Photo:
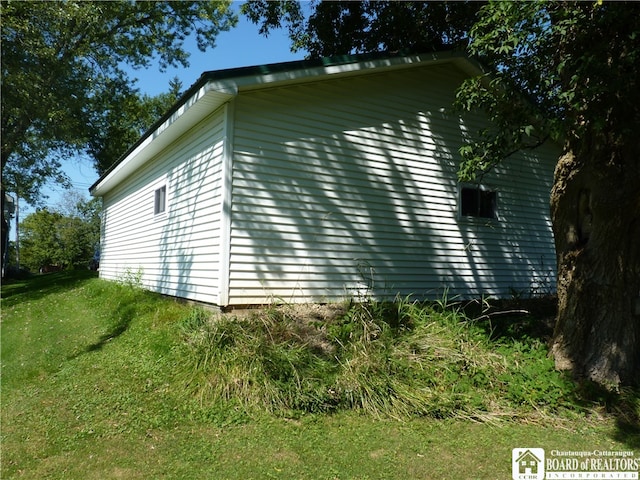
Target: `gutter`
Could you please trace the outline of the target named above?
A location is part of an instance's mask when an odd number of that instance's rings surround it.
[[[176,102],[173,106],[140,137],[113,165],[109,167],[89,189],[91,196],[101,196],[100,188],[106,186],[105,182],[119,173],[126,175],[128,170],[134,170],[149,159],[142,158],[127,168],[127,158],[134,160],[181,118],[205,96],[219,97],[220,100],[229,101],[241,89],[286,83],[298,83],[315,80],[319,75],[357,74],[365,70],[383,67],[392,69],[407,67],[417,63],[436,63],[455,62],[470,75],[484,73],[479,63],[460,52],[452,50],[427,54],[413,54],[405,51],[392,54],[381,52],[367,54],[335,56],[318,59],[294,61],[204,72],[199,78]]]

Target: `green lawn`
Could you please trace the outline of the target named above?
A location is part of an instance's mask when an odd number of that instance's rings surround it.
[[[2,284],[1,362],[2,370],[1,423],[1,478],[55,478],[76,479],[133,478],[292,479],[511,479],[511,450],[517,447],[541,447],[547,450],[633,450],[640,456],[640,437],[635,426],[612,415],[588,413],[556,415],[537,411],[530,419],[481,423],[459,419],[407,418],[400,420],[347,411],[330,414],[310,414],[287,417],[253,411],[249,414],[234,403],[210,403],[200,398],[190,386],[194,376],[185,354],[178,320],[187,317],[192,307],[133,288],[99,280],[90,272],[63,272]]]

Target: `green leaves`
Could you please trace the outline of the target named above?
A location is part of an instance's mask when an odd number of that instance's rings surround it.
[[[65,206],[64,212],[45,209],[41,209],[27,216],[20,224],[21,263],[32,271],[37,272],[41,266],[56,265],[68,267],[78,263],[87,264],[93,254],[100,237],[100,219],[101,205],[98,199],[86,201],[76,196],[71,195],[69,205]]]
[[[95,119],[96,131],[87,141],[87,151],[93,157],[96,170],[101,174],[105,171],[127,151],[153,123],[165,113],[173,105],[180,95],[182,86],[178,80],[174,79],[171,84],[172,91],[153,97],[141,96],[136,92],[120,91],[114,87],[111,94],[102,99],[105,108],[100,116]]]
[[[260,33],[266,35],[274,28],[287,27],[293,50],[306,49],[312,58],[328,56],[385,51],[411,50],[420,52],[446,49],[466,44],[469,30],[481,5],[479,2],[407,2],[385,1],[326,1],[308,4],[302,9],[301,2],[285,0],[280,1],[250,0],[243,5],[242,12],[254,23],[260,26]]]
[[[492,163],[498,163],[517,150],[535,147],[548,138],[558,141],[614,135],[625,136],[629,134],[629,119],[638,118],[637,107],[640,102],[638,84],[638,59],[640,55],[640,8],[634,4],[575,2],[491,2],[483,7],[471,31],[470,52],[494,70],[493,79],[481,78],[469,80],[462,85],[457,96],[457,105],[463,112],[480,111],[486,114],[496,127],[489,138],[482,132],[470,140],[474,156],[469,149],[461,150],[464,162],[493,157]],[[472,167],[462,167],[466,172]],[[602,144],[610,141],[602,138]]]
[[[60,165],[51,153],[60,152],[70,155],[80,152],[89,144],[93,143],[91,152],[96,153],[95,140],[123,117],[122,111],[132,111],[125,104],[139,93],[122,67],[126,65],[148,69],[156,58],[161,68],[188,64],[189,53],[184,49],[184,41],[191,33],[196,36],[198,47],[202,50],[213,47],[218,33],[234,26],[238,18],[230,10],[230,0],[217,1],[145,2],[116,1],[112,2],[68,1],[38,2],[3,2],[2,7],[2,140],[2,159],[3,189],[17,192],[30,203],[37,202],[43,181],[60,178]],[[124,150],[99,159],[101,165],[114,161]],[[120,147],[128,138],[111,137],[111,141]],[[136,115],[144,116],[145,101],[141,101]],[[111,135],[125,134],[116,128],[109,131]]]

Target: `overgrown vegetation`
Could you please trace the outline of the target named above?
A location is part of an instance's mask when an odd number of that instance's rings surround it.
[[[475,321],[444,300],[435,304],[423,304],[403,299],[391,304],[367,301],[350,305],[311,308],[290,305],[252,312],[241,317],[231,315],[215,316],[202,309],[193,309],[181,324],[193,370],[190,386],[207,402],[235,401],[249,408],[255,407],[286,414],[294,412],[322,412],[355,409],[376,415],[450,417],[481,419],[529,417],[533,412],[554,413],[562,409],[580,411],[573,382],[563,374],[555,371],[545,344],[538,338],[492,338],[491,330],[487,331],[488,321]]]
[[[2,478],[294,478],[307,479],[470,478],[492,479],[509,477],[512,448],[522,444],[569,450],[639,449],[638,420],[640,405],[636,391],[619,394],[577,391],[573,383],[554,372],[547,357],[539,315],[516,318],[484,312],[467,314],[445,303],[424,306],[405,299],[394,304],[369,302],[322,306],[275,306],[262,310],[220,315],[147,292],[132,283],[104,282],[85,269],[38,276],[2,284],[2,374],[1,419]],[[474,451],[474,455],[459,456],[461,451]]]

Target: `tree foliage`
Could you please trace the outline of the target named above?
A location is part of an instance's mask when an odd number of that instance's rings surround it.
[[[52,210],[45,208],[28,215],[20,224],[21,264],[30,270],[36,272],[41,268],[50,265],[56,265],[60,267],[68,267],[76,265],[87,265],[92,257],[100,239],[100,223],[101,203],[100,199],[85,200],[80,196],[72,194],[60,208]]]
[[[303,8],[298,1],[287,1],[250,0],[243,5],[242,10],[252,21],[260,26],[260,33],[267,35],[271,29],[287,27],[294,51],[305,48],[312,58],[327,56],[384,51],[395,51],[406,49],[420,52],[439,50],[466,45],[468,32],[473,23],[475,15],[482,3],[478,2],[408,2],[386,1],[328,1],[312,2]]]
[[[136,99],[139,95],[124,67],[149,68],[156,59],[162,68],[188,64],[188,53],[184,48],[184,40],[193,33],[201,50],[214,46],[217,34],[235,24],[235,17],[230,10],[230,0],[217,1],[143,2],[116,1],[112,2],[66,1],[38,2],[2,1],[2,113],[2,174],[3,190],[16,192],[30,203],[37,202],[42,184],[51,179],[63,181],[64,177],[60,170],[61,159],[85,149],[98,156],[98,166],[102,169],[119,156],[105,144],[104,134],[121,134],[117,122],[140,114],[152,103],[150,99]]]
[[[131,147],[149,127],[162,117],[177,100],[181,93],[182,83],[176,78],[170,82],[170,91],[156,96],[141,95],[137,92],[129,92],[124,89],[122,93],[116,93],[114,88],[114,96],[110,106],[106,108],[98,123],[99,127],[87,141],[87,151],[93,159],[96,170],[101,175]]]
[[[47,209],[41,209],[34,213],[29,215],[21,222],[20,227],[21,239],[20,237],[21,249],[21,263],[27,268],[32,271],[38,271],[42,266],[47,265],[61,263],[63,254],[62,246],[57,237],[56,228],[57,223],[61,220],[62,214],[55,212],[51,212]]]
[[[483,132],[479,140],[461,149],[466,164],[462,176],[471,177],[476,170],[485,170],[520,149],[535,147],[546,140],[582,142],[585,137],[595,135],[607,143],[623,141],[630,136],[638,122],[638,63],[640,52],[640,8],[635,4],[623,3],[557,2],[492,2],[480,11],[479,17],[471,32],[470,52],[490,68],[486,76],[468,79],[458,93],[458,105],[467,110],[480,109],[488,113],[495,126],[492,130]]]

